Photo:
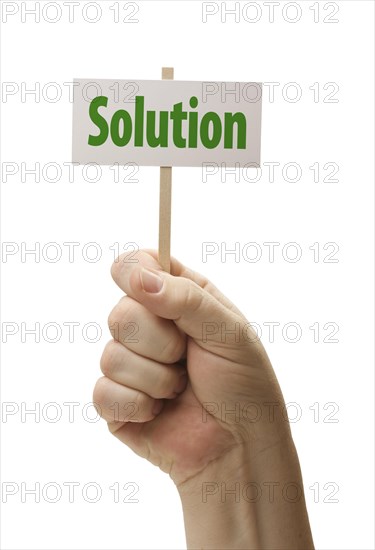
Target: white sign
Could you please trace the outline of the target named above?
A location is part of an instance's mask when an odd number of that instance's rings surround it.
[[[149,166],[201,166],[208,162],[226,166],[260,166],[260,160],[262,87],[260,83],[232,82],[210,82],[163,80],[150,80],[124,81],[79,79],[74,81],[73,130],[73,161],[81,164],[94,163],[106,165],[134,163]]]

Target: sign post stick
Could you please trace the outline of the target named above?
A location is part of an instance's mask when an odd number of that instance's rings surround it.
[[[170,251],[171,229],[171,202],[172,180],[172,166],[160,166],[160,191],[159,214],[159,238],[158,261],[164,271],[170,273]],[[162,80],[166,79],[173,80],[174,76],[174,69],[169,67],[162,67]]]

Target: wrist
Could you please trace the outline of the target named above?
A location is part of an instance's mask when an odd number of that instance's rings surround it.
[[[225,548],[248,549],[273,548],[277,547],[303,550],[313,548],[313,546],[304,498],[302,481],[298,459],[291,435],[281,438],[275,435],[274,441],[266,447],[258,442],[244,444],[234,447],[219,459],[212,462],[201,472],[178,486],[184,514],[188,548],[227,549]]]
[[[259,548],[257,531],[254,529],[249,531],[248,526],[254,523],[253,511],[245,500],[241,498],[241,491],[245,485],[249,468],[246,445],[238,445],[230,450],[219,459],[213,461],[201,472],[177,486],[183,508],[187,545],[188,549],[240,549]]]

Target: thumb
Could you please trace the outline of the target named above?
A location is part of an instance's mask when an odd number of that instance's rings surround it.
[[[113,276],[117,284],[129,295],[157,316],[174,321],[181,330],[196,341],[201,347],[233,361],[243,361],[249,350],[250,341],[256,342],[257,338],[246,319],[238,313],[228,308],[219,300],[191,279],[185,277],[172,275],[153,267],[140,263],[128,264],[126,268],[112,271]]]

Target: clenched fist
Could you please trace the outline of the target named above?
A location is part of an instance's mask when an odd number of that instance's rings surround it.
[[[265,479],[276,476],[280,479],[294,479],[302,485],[298,462],[287,421],[282,414],[283,400],[279,386],[265,350],[243,314],[205,278],[172,259],[171,274],[164,272],[158,264],[156,251],[138,251],[134,259],[122,254],[112,266],[112,277],[125,294],[109,315],[109,323],[114,339],[107,344],[101,359],[101,369],[104,375],[96,384],[93,399],[112,433],[135,452],[170,474],[182,497],[189,544],[197,544],[202,547],[206,534],[199,535],[195,514],[200,514],[202,483],[215,477],[218,483],[247,479],[250,475]],[[227,503],[219,503],[225,513],[225,522],[221,511],[206,527],[216,533],[208,537],[210,548],[262,548],[262,539],[283,547],[278,520],[282,523],[281,533],[288,523],[290,514],[293,521],[297,518],[297,536],[285,534],[285,548],[313,548],[303,499],[302,506],[280,512],[276,506],[270,508],[262,504],[258,513],[247,503],[242,503],[240,518],[246,518],[247,527],[242,529],[239,537],[230,535],[233,525],[226,524],[241,508],[228,512]],[[262,521],[255,519],[260,512],[268,519],[267,533],[261,538]]]

